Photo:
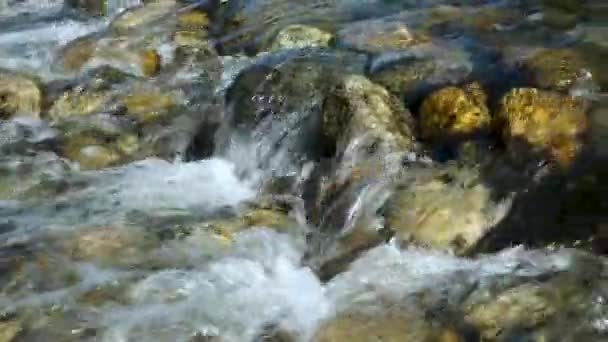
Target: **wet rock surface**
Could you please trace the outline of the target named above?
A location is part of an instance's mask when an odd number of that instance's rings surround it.
[[[600,1],[375,1],[334,0],[124,1],[11,1],[0,2],[0,190],[0,341],[412,341],[431,342],[508,341],[604,341],[607,337],[608,226],[607,147],[605,41]]]

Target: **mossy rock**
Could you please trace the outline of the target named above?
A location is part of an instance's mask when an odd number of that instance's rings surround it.
[[[156,89],[143,89],[141,90],[136,90],[130,94],[122,98],[120,101],[126,108],[127,114],[143,124],[150,123],[160,119],[165,115],[167,115],[177,104],[174,94]]]
[[[211,23],[208,15],[206,12],[199,9],[193,9],[188,11],[179,13],[177,16],[178,28],[182,30],[197,31],[202,31],[207,29]]]
[[[475,82],[461,87],[446,87],[432,93],[424,99],[420,108],[420,129],[422,138],[440,140],[455,137],[467,136],[480,131],[488,130],[491,122],[491,116],[487,104],[487,96],[479,83]]]
[[[537,285],[531,284],[524,284],[507,290],[499,294],[493,298],[488,298],[484,301],[470,301],[464,304],[465,320],[479,329],[484,337],[489,340],[494,340],[498,338],[500,334],[512,327],[517,327],[534,328],[544,323],[557,313],[560,308],[555,304],[559,303],[555,294]]]
[[[28,116],[38,118],[40,114],[43,100],[43,91],[39,83],[36,79],[14,73],[0,71],[0,119],[6,119],[15,116]]]
[[[516,88],[507,93],[501,100],[501,107],[498,118],[503,126],[502,135],[514,155],[527,152],[520,149],[527,149],[533,152],[541,152],[546,154],[550,160],[556,161],[560,165],[567,168],[584,147],[583,136],[587,129],[587,111],[588,107],[584,100],[555,92],[529,88]]]
[[[81,131],[73,134],[65,134],[59,147],[61,155],[71,160],[79,163],[81,169],[86,170],[94,170],[122,164],[130,161],[142,159],[152,155],[149,147],[142,146],[141,140],[135,133],[123,132],[117,135],[109,135],[98,131],[85,129]]]
[[[57,99],[55,101],[49,110],[48,115],[52,120],[57,121],[72,115],[86,115],[102,111],[112,96],[109,92],[92,92],[82,91],[79,89],[75,89],[70,91],[66,92]]]

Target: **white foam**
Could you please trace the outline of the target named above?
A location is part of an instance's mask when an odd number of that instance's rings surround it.
[[[108,23],[104,20],[92,20],[85,23],[67,19],[24,30],[3,32],[0,33],[0,65],[8,69],[31,72],[43,78],[48,79],[56,78],[59,76],[53,72],[52,67],[56,53],[69,42],[77,38],[93,32],[101,30]]]
[[[117,177],[107,177],[109,188],[119,190],[115,196],[124,204],[124,209],[144,210],[153,210],[161,208],[172,209],[186,209],[199,208],[203,210],[212,210],[227,206],[233,206],[256,195],[247,182],[239,180],[235,173],[235,165],[221,159],[212,159],[195,162],[185,163],[177,162],[173,163],[157,159],[150,159],[130,165],[120,170],[121,174]]]
[[[135,307],[118,315],[110,313],[105,323],[111,328],[104,337],[106,341],[149,340],[160,341],[158,329],[163,326],[169,340],[184,341],[196,331],[203,333],[221,333],[223,341],[250,341],[264,325],[271,322],[279,324],[305,338],[330,311],[331,307],[324,295],[323,287],[310,269],[299,266],[298,261],[302,252],[284,236],[268,230],[260,229],[239,235],[235,241],[233,253],[200,269],[192,271],[168,270],[153,274],[134,286],[131,293]]]
[[[490,256],[482,256],[477,259],[460,258],[440,252],[413,248],[401,249],[391,243],[373,249],[352,264],[350,270],[337,276],[327,287],[328,296],[338,309],[342,310],[358,303],[372,304],[382,299],[401,301],[408,296],[422,290],[431,291],[437,297],[454,297],[465,294],[471,286],[487,277],[507,274],[529,277],[546,273],[567,269],[571,262],[571,254],[567,251],[561,251],[546,253],[542,251],[528,251],[521,247],[506,250],[498,254]]]

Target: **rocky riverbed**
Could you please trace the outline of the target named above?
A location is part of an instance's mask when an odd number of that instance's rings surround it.
[[[309,342],[368,341],[431,342],[608,341],[608,50],[608,7],[600,0],[463,0],[310,0],[143,0],[0,0],[0,342],[59,341]]]

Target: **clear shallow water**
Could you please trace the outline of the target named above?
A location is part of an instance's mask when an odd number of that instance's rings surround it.
[[[420,312],[445,302],[456,306],[473,291],[488,283],[505,281],[536,282],[560,273],[588,276],[589,271],[580,267],[580,254],[570,249],[528,250],[518,247],[470,259],[417,248],[402,249],[392,242],[372,249],[358,258],[348,270],[323,283],[311,268],[302,262],[307,250],[305,233],[312,227],[296,227],[285,232],[261,226],[227,236],[196,227],[196,222],[229,215],[254,198],[269,170],[257,170],[256,153],[264,154],[279,133],[267,134],[268,142],[257,145],[246,139],[233,142],[224,154],[198,161],[170,161],[152,158],[98,171],[80,171],[78,166],[49,152],[36,151],[33,147],[56,136],[56,130],[42,121],[18,119],[0,124],[0,147],[5,153],[0,160],[2,175],[0,203],[0,260],[18,257],[24,260],[18,276],[0,279],[2,315],[20,314],[31,330],[43,332],[23,335],[22,340],[43,341],[47,330],[56,336],[53,340],[114,341],[192,341],[194,336],[221,336],[223,341],[253,341],[267,325],[275,325],[292,332],[297,341],[309,341],[321,323],[341,312],[357,308],[382,311],[384,303],[398,303]],[[40,2],[26,1],[3,10],[1,15],[9,19],[32,11],[47,18],[0,32],[0,67],[31,72],[46,80],[67,77],[55,72],[51,65],[58,50],[73,39],[103,29],[109,22],[105,19],[48,19],[60,10],[60,2]],[[608,334],[606,298],[598,295],[599,309],[585,323],[593,323],[598,333]],[[170,231],[183,225],[192,230],[183,237],[158,242],[157,233],[167,226]],[[270,169],[280,169],[289,159],[285,151],[279,151],[268,164]],[[218,92],[223,92],[236,75],[236,70],[224,70]],[[102,301],[97,304],[95,291],[101,290]],[[85,235],[100,228],[101,234]],[[422,304],[418,298],[422,292],[426,299]]]

